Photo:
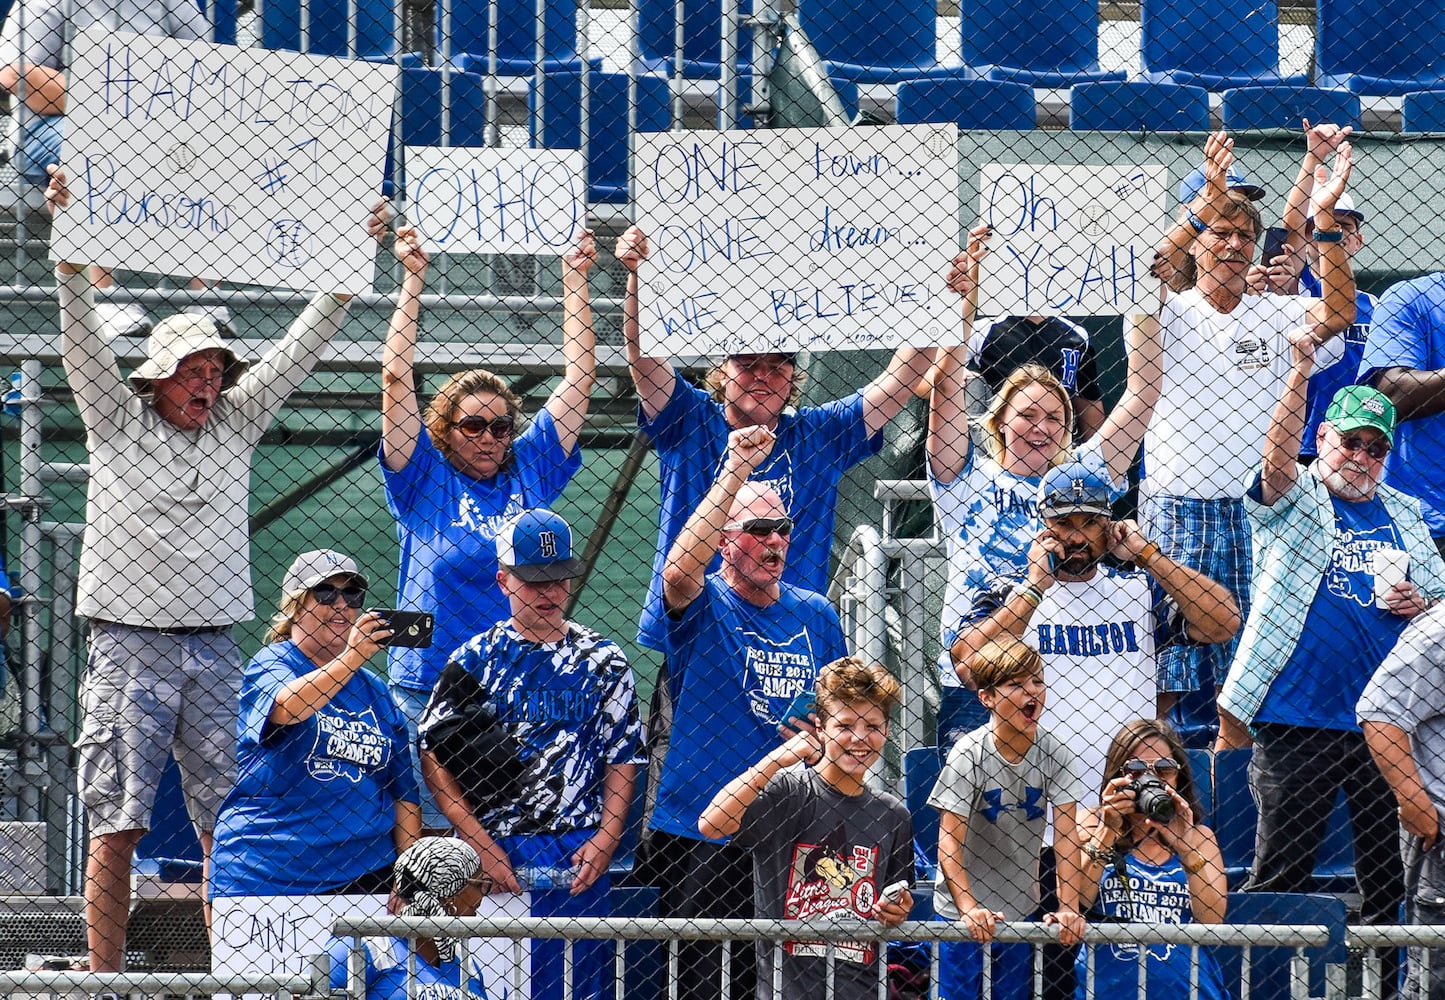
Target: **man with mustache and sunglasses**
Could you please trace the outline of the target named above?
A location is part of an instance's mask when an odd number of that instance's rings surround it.
[[[1250,728],[1255,742],[1249,780],[1259,808],[1254,869],[1245,891],[1306,892],[1336,793],[1343,787],[1352,822],[1363,923],[1395,923],[1403,892],[1395,800],[1389,785],[1372,759],[1356,717],[1356,704],[1369,681],[1410,621],[1445,595],[1445,566],[1431,538],[1417,500],[1381,484],[1383,466],[1396,432],[1396,410],[1387,396],[1368,386],[1351,386],[1337,391],[1317,432],[1318,459],[1306,468],[1297,462],[1314,351],[1313,341],[1303,337],[1292,346],[1292,365],[1266,437],[1262,466],[1247,479],[1244,500],[1255,544],[1254,600],[1240,638],[1238,655],[1219,696],[1219,708]],[[1380,569],[1407,556],[1408,577],[1391,582]],[[1388,958],[1384,982],[1395,982]]]
[[[671,547],[663,571],[670,687],[675,705],[673,736],[661,769],[650,827],[669,863],[657,869],[662,916],[742,918],[753,917],[753,872],[750,851],[721,840],[703,839],[697,824],[704,810],[723,786],[801,728],[811,728],[810,711],[793,704],[799,696],[812,691],[821,667],[847,654],[839,617],[823,595],[782,581],[794,527],[775,488],[750,478],[776,444],[775,434],[764,426],[753,426],[731,431],[722,468]],[[704,1000],[721,996],[721,945],[684,941],[680,947],[680,1000]],[[754,971],[752,948],[733,948],[731,1000],[753,997]],[[709,562],[720,554],[721,569],[709,574]]]

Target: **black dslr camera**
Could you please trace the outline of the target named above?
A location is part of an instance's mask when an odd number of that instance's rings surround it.
[[[1147,772],[1134,780],[1126,787],[1134,793],[1136,810],[1149,818],[1161,823],[1168,823],[1174,818],[1176,811],[1176,803],[1165,784],[1155,775]]]

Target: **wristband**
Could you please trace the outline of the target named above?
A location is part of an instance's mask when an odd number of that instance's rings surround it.
[[[1013,591],[1014,595],[1021,596],[1027,601],[1032,604],[1035,609],[1040,607],[1042,600],[1042,594],[1037,588],[1030,584],[1021,584],[1015,587]]]
[[[1315,230],[1313,233],[1313,240],[1318,243],[1341,243],[1344,237],[1344,232],[1342,228],[1327,230]]]
[[[1188,875],[1198,875],[1205,867],[1207,862],[1204,856],[1198,851],[1192,851],[1192,853],[1197,860],[1192,864],[1181,859],[1181,864]]]
[[[1196,234],[1201,234],[1209,227],[1193,212],[1192,208],[1187,208],[1186,213],[1187,221]]]
[[[1146,545],[1134,559],[1136,565],[1147,568],[1154,558],[1161,554],[1161,547],[1156,543],[1150,540]]]

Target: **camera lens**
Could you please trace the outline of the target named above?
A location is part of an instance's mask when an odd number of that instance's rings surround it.
[[[1157,777],[1149,776],[1132,782],[1130,788],[1135,794],[1135,806],[1139,812],[1156,821],[1166,823],[1172,820],[1176,811],[1175,801],[1163,783]]]

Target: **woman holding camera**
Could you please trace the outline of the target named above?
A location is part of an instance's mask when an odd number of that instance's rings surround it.
[[[1162,721],[1140,719],[1126,723],[1112,741],[1107,755],[1101,805],[1092,818],[1081,818],[1081,829],[1094,831],[1084,844],[1083,869],[1090,879],[1081,892],[1081,906],[1091,906],[1089,921],[1165,923],[1218,923],[1224,920],[1227,888],[1222,856],[1214,832],[1194,819],[1201,809],[1185,750],[1172,728]],[[1079,951],[1075,1000],[1086,997],[1086,966],[1093,952],[1093,995],[1129,1000],[1137,997],[1139,953],[1147,954],[1147,996],[1153,1000],[1190,995],[1192,956],[1198,954],[1200,1000],[1225,1000],[1229,995],[1211,952],[1172,945],[1098,945]]]
[[[386,893],[391,887],[393,860],[420,836],[420,810],[407,728],[383,681],[363,666],[392,636],[383,614],[362,611],[368,582],[350,558],[328,549],[298,555],[284,577],[282,603],[267,638],[269,642],[248,664],[241,685],[237,781],[218,814],[211,880],[213,896]]]

